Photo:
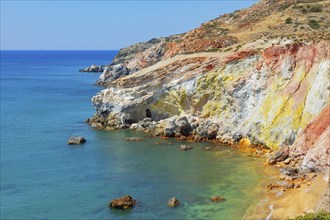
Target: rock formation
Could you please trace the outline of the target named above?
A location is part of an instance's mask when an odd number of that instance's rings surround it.
[[[330,146],[329,139],[330,123],[329,119],[330,45],[330,1],[264,0],[250,8],[223,15],[187,33],[152,40],[121,49],[111,64],[107,67],[99,78],[98,84],[108,86],[91,99],[96,109],[96,114],[89,120],[91,124],[98,123],[98,128],[112,129],[127,128],[152,132],[156,135],[162,135],[170,137],[193,137],[197,140],[215,139],[225,144],[238,144],[243,147],[260,146],[276,150],[287,146],[286,156],[303,158],[302,168],[326,171],[329,167]]]
[[[86,139],[82,137],[71,137],[69,138],[67,143],[70,145],[74,145],[81,144],[87,141],[86,140]]]
[[[110,208],[122,209],[126,209],[131,208],[136,204],[136,200],[134,200],[131,196],[127,195],[120,197],[112,200],[109,205]]]
[[[86,68],[78,70],[81,72],[103,72],[104,70],[104,66],[90,65],[92,66],[90,66]]]

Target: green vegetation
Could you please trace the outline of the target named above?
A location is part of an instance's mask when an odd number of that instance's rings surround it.
[[[293,6],[294,9],[298,9],[299,10],[303,13],[313,13],[322,12],[323,10],[322,5],[320,4],[311,5],[307,4],[308,5],[297,5]]]
[[[284,3],[280,5],[279,8],[280,10],[284,10],[291,6],[293,4],[291,3]]]
[[[310,20],[309,22],[309,26],[313,29],[319,29],[320,27],[320,23],[319,25],[318,21],[314,20]]]
[[[301,216],[299,216],[293,219],[289,219],[292,220],[330,220],[330,213],[329,213],[323,211],[316,213],[312,213]]]
[[[316,5],[314,5],[309,8],[309,11],[312,12],[322,12],[322,5],[318,4]]]
[[[210,48],[212,49],[207,49],[206,52],[216,52],[220,50],[220,48]]]
[[[228,47],[230,48],[227,48],[223,51],[226,52],[233,50],[232,49],[232,47]]]
[[[292,22],[292,18],[288,17],[285,21],[286,24],[291,24]]]

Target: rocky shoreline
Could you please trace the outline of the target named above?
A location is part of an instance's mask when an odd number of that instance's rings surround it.
[[[220,16],[187,33],[161,38],[157,38],[121,49],[110,65],[105,66],[96,84],[107,87],[91,98],[97,112],[88,121],[92,128],[99,130],[129,129],[167,138],[175,138],[186,141],[211,141],[267,158],[266,165],[283,167],[279,177],[280,185],[276,182],[268,184],[268,190],[298,190],[314,181],[314,173],[323,177],[329,184],[330,160],[330,60],[329,27],[325,23],[330,20],[330,1],[263,0],[249,8]],[[317,29],[314,22],[319,22]]]

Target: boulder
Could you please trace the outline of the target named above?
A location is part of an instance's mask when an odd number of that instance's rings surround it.
[[[179,205],[180,203],[178,199],[174,197],[172,198],[168,201],[168,206],[171,207],[175,207]]]
[[[104,68],[103,66],[92,65],[86,68],[78,70],[81,72],[103,72]]]
[[[69,138],[67,143],[70,145],[77,144],[81,144],[87,141],[86,140],[86,139],[82,137],[71,137]]]
[[[239,142],[239,146],[241,147],[245,147],[243,148],[248,147],[251,145],[251,140],[250,142],[249,138],[242,138]]]
[[[288,176],[294,176],[299,174],[300,173],[300,169],[296,167],[285,167],[281,169],[281,173]]]
[[[191,150],[193,148],[190,146],[186,145],[182,145],[178,148],[180,148],[180,150],[187,151],[187,150]]]
[[[174,137],[176,132],[177,126],[173,118],[170,118],[165,125],[164,130],[164,136],[169,137]]]
[[[219,196],[213,196],[212,198],[211,196],[211,201],[214,202],[220,202],[225,200],[225,199]]]
[[[104,126],[100,123],[90,123],[90,124],[93,129],[100,130],[104,128]]]
[[[110,208],[122,209],[126,209],[131,208],[136,204],[136,200],[134,200],[131,196],[127,195],[120,197],[112,200],[109,205]]]
[[[207,135],[209,139],[215,139],[217,135],[217,133],[219,129],[219,125],[216,123],[214,123],[208,127],[207,130]]]
[[[212,123],[214,122],[207,120],[209,121],[205,121],[201,123],[200,123],[196,130],[198,135],[203,138],[214,139],[216,138],[218,130],[219,130],[219,125],[216,123]]]
[[[178,118],[175,122],[175,123],[177,127],[177,133],[179,133],[181,135],[185,136],[189,136],[191,133],[193,129],[190,124],[189,125],[188,118],[185,116]]]
[[[288,158],[289,154],[289,147],[285,146],[287,147],[284,147],[281,149],[275,152],[274,157],[275,161],[278,162],[284,161],[284,160]]]

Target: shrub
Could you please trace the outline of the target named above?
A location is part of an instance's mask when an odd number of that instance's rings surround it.
[[[330,213],[329,213],[322,211],[317,213],[312,213],[301,216],[296,217],[296,218],[290,220],[329,220],[330,218]]]
[[[206,52],[216,52],[220,50],[219,48],[213,48],[206,50]]]
[[[323,10],[322,9],[322,5],[314,5],[310,7],[309,11],[312,12],[322,12]]]
[[[319,25],[318,21],[314,20],[310,20],[309,22],[309,26],[313,29],[319,29],[320,27],[320,23]]]
[[[291,24],[292,22],[292,18],[288,17],[285,21],[286,24]]]

